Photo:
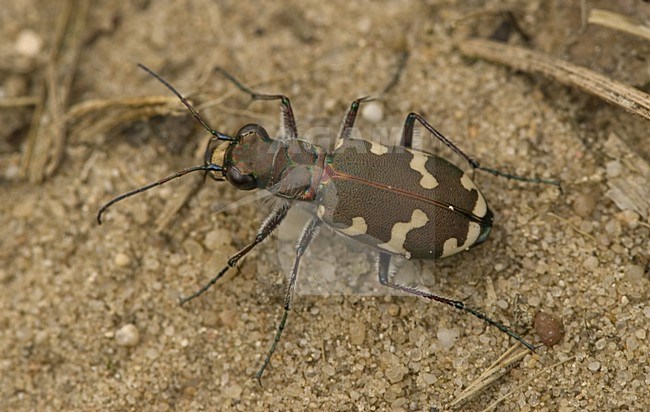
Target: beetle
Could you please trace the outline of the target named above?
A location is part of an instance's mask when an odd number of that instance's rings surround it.
[[[255,93],[223,69],[217,69],[236,86],[256,100],[278,100],[281,106],[283,134],[274,140],[260,124],[248,124],[242,127],[234,137],[218,131],[209,126],[190,103],[169,83],[147,67],[139,65],[179,98],[196,119],[212,136],[205,153],[205,164],[185,169],[165,178],[112,199],[98,211],[97,220],[100,225],[103,213],[115,203],[189,173],[202,170],[218,181],[226,181],[239,190],[265,189],[276,197],[279,202],[262,224],[254,240],[230,258],[224,268],[199,290],[180,300],[182,304],[196,298],[207,290],[254,248],[275,231],[296,202],[313,202],[316,206],[316,215],[307,222],[299,238],[284,303],[284,311],[266,358],[255,376],[259,381],[275,350],[285,326],[296,286],[301,258],[323,224],[343,235],[371,247],[378,252],[377,269],[380,284],[399,291],[446,304],[474,315],[512,337],[532,351],[535,347],[507,327],[459,301],[440,296],[418,287],[395,283],[390,280],[393,269],[391,261],[396,255],[407,259],[439,259],[470,249],[486,241],[493,225],[493,215],[485,198],[467,173],[443,158],[411,147],[416,121],[435,137],[467,161],[473,170],[482,170],[498,176],[521,181],[558,185],[558,181],[518,176],[480,165],[477,161],[468,156],[417,113],[410,113],[406,118],[400,142],[394,147],[375,142],[352,138],[351,133],[361,104],[373,99],[366,97],[356,99],[350,106],[345,116],[333,151],[329,152],[322,147],[299,138],[291,103],[287,96]]]

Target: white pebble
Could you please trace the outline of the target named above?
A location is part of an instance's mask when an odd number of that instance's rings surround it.
[[[362,118],[372,123],[376,123],[384,119],[384,113],[382,105],[378,102],[374,101],[371,101],[362,106],[361,112]]]
[[[18,178],[20,174],[20,168],[16,165],[10,165],[6,168],[5,173],[5,178],[8,180],[13,180]]]
[[[205,245],[208,250],[214,250],[218,249],[223,246],[230,244],[232,235],[228,230],[222,229],[214,229],[206,234],[204,242]]]
[[[20,32],[14,46],[17,53],[27,57],[35,57],[41,50],[43,42],[40,36],[35,32],[31,30],[27,29]]]
[[[243,391],[243,389],[240,385],[236,384],[234,384],[227,387],[223,390],[222,394],[225,398],[232,399],[239,399]]]
[[[592,361],[587,365],[589,370],[593,372],[595,372],[599,370],[601,365],[600,362],[596,361]]]
[[[437,378],[434,374],[424,372],[419,374],[425,384],[429,386],[430,386],[436,383],[438,379]]]
[[[441,346],[446,349],[451,348],[454,344],[456,339],[459,335],[459,333],[456,329],[452,329],[440,328],[437,333],[437,337],[439,341]]]
[[[128,267],[131,261],[130,257],[126,254],[121,252],[119,252],[115,255],[114,260],[114,262],[116,266],[121,267]]]
[[[117,345],[122,346],[128,347],[132,347],[138,344],[140,339],[140,334],[138,328],[133,324],[128,324],[117,330],[115,334],[115,338]]]

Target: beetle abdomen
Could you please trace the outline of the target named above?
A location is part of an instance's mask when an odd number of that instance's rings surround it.
[[[318,195],[318,216],[326,223],[339,232],[378,249],[410,258],[431,259],[452,255],[484,241],[490,232],[492,215],[483,196],[465,173],[454,165],[439,157],[419,151],[353,139],[349,139],[328,156]]]

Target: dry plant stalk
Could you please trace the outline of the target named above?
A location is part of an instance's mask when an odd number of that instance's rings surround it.
[[[66,3],[57,23],[53,45],[46,67],[45,79],[40,89],[29,132],[26,148],[22,158],[21,167],[21,174],[32,182],[41,182],[48,176],[53,174],[62,159],[65,147],[66,128],[63,119],[83,40],[83,34],[88,13],[89,5],[89,0],[70,0]]]
[[[604,194],[610,199],[622,210],[630,210],[638,214],[647,222],[650,217],[650,165],[615,134],[611,132],[605,144],[606,153],[610,157],[617,160],[621,163],[623,170],[619,176],[607,178],[608,191]]]
[[[554,364],[547,367],[538,373],[523,382],[511,391],[508,393],[500,397],[481,411],[483,412],[487,412],[495,410],[497,406],[507,398],[531,383],[535,379],[536,379],[544,373],[548,373],[548,372],[556,367],[575,359],[575,355],[564,360],[557,362]]]
[[[626,16],[606,10],[598,9],[594,9],[589,12],[588,23],[599,25],[630,34],[650,40],[650,27],[635,22]]]
[[[87,136],[96,136],[114,128],[134,121],[148,119],[152,117],[159,116],[186,114],[178,100],[172,96],[148,96],[144,97],[123,98],[100,100],[91,100],[80,103],[70,108],[62,120],[69,126],[74,124],[75,131],[70,134],[78,134],[81,141]]]
[[[458,396],[447,407],[455,409],[477,396],[489,386],[508,372],[513,366],[524,358],[530,351],[526,349],[522,349],[517,343],[510,348],[493,363],[477,378]]]
[[[615,81],[605,76],[595,72],[546,55],[541,53],[497,42],[480,39],[472,39],[461,42],[459,46],[461,52],[467,56],[481,58],[511,67],[526,72],[544,74],[563,84],[579,88],[627,111],[635,114],[650,121],[650,96],[634,88]]]

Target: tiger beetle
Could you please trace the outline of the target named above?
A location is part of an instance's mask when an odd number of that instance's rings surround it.
[[[255,93],[221,68],[217,70],[231,82],[254,100],[280,100],[282,115],[282,136],[274,140],[260,124],[247,124],[233,137],[211,128],[191,104],[169,83],[147,67],[139,65],[178,97],[199,123],[212,135],[205,153],[205,164],[187,168],[165,178],[114,198],[99,209],[97,220],[100,225],[103,213],[115,203],[192,172],[202,171],[218,181],[226,180],[238,190],[264,189],[278,198],[278,203],[262,224],[254,240],[229,259],[226,266],[206,284],[194,293],[180,300],[183,304],[201,295],[276,229],[285,218],[290,208],[298,201],[316,203],[316,214],[305,226],[299,238],[284,303],[284,311],[270,348],[262,365],[255,376],[259,382],[275,351],[288,317],[297,283],[300,260],[323,223],[339,233],[374,248],[378,252],[377,267],[380,284],[396,290],[448,305],[471,314],[502,331],[532,351],[536,348],[507,327],[459,301],[436,295],[419,287],[396,283],[389,280],[395,269],[391,261],[395,255],[408,259],[437,259],[453,255],[483,243],[488,238],[493,222],[493,215],[485,199],[468,174],[443,158],[411,148],[416,121],[435,137],[468,162],[472,169],[515,180],[560,186],[558,181],[518,176],[483,166],[465,154],[417,113],[410,113],[406,118],[399,146],[388,146],[375,142],[352,138],[351,133],[361,104],[373,99],[364,96],[352,102],[344,118],[333,152],[300,139],[290,101],[285,95]]]

